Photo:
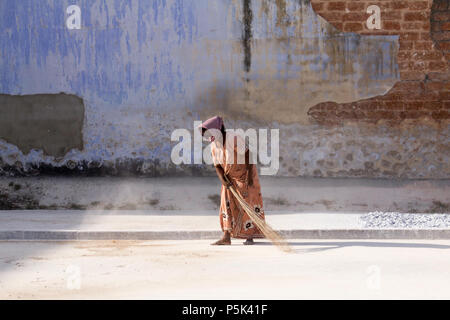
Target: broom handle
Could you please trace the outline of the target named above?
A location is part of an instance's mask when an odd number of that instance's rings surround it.
[[[231,184],[231,182],[228,178],[226,174],[224,172],[224,177],[226,181],[227,182]]]
[[[231,184],[230,185],[229,189],[231,190],[233,194],[236,198],[240,197],[240,195],[237,190],[236,190],[231,182],[225,173],[224,172],[224,177],[227,183]],[[238,202],[240,202],[239,200]]]
[[[232,193],[238,201],[242,208],[242,204],[241,201],[245,201],[240,195],[239,193],[234,187],[229,179],[225,173],[224,172],[224,177],[227,183],[228,182],[231,186],[228,188],[230,189]]]

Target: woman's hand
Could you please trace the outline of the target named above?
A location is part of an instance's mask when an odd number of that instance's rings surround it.
[[[228,189],[232,186],[233,186],[230,179],[227,177],[225,173],[223,175],[223,185],[224,185],[226,189]]]
[[[233,186],[230,182],[226,182],[225,180],[225,185],[224,185],[226,189],[228,189]]]
[[[220,165],[216,166],[215,165],[216,172],[222,184],[225,188],[229,189],[230,186],[232,186],[231,182],[229,182],[230,180],[227,181],[226,176],[223,169]]]

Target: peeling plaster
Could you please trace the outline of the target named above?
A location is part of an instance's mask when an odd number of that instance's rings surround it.
[[[83,150],[83,142],[82,131],[84,119],[84,105],[82,99],[73,95],[61,94],[45,94],[18,96],[0,94],[0,138],[9,143],[16,145],[22,153],[27,154],[33,149],[42,149],[45,154],[56,157],[62,157],[71,149]]]
[[[282,157],[280,175],[313,175],[319,170],[321,175],[390,177],[388,170],[364,171],[364,163],[372,161],[373,154],[393,151],[386,146],[408,138],[401,130],[390,134],[384,126],[375,135],[366,127],[330,131],[310,123],[307,114],[309,107],[325,101],[348,102],[384,94],[399,80],[397,61],[398,36],[365,36],[339,32],[314,12],[308,0],[283,0],[245,1],[251,14],[251,30],[245,30],[244,0],[142,0],[80,1],[83,21],[81,30],[67,30],[64,26],[64,11],[71,1],[47,0],[0,1],[0,92],[11,95],[56,94],[66,92],[80,97],[84,100],[83,150],[71,149],[61,158],[33,148],[28,154],[17,141],[0,142],[0,166],[9,170],[40,170],[45,167],[50,171],[63,167],[77,173],[104,168],[110,174],[118,174],[121,169],[153,175],[184,172],[202,174],[204,168],[172,168],[170,162],[170,133],[177,128],[192,128],[193,121],[217,114],[223,115],[230,127],[263,127],[280,128]],[[339,160],[331,170],[329,164],[316,162],[333,152],[316,137],[336,136],[345,141],[358,134],[362,136],[355,149],[341,151],[345,158],[349,153],[347,164]],[[424,163],[409,162],[402,172],[403,177],[433,177],[437,174]],[[429,149],[411,145],[405,152],[420,148],[416,156],[431,159],[440,152],[438,146]],[[427,144],[435,133],[431,128],[423,138]],[[297,162],[302,154],[309,161],[306,167]],[[434,167],[448,170],[444,163],[437,162]],[[366,153],[360,154],[357,148],[366,146]],[[250,59],[246,69],[246,51]]]

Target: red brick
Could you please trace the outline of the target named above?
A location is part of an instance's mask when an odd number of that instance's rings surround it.
[[[429,81],[431,82],[427,82],[425,85],[426,90],[437,91],[443,90],[444,82],[434,81]]]
[[[436,41],[450,40],[450,31],[443,31],[441,32],[437,32],[433,33],[432,38]]]
[[[357,119],[357,118],[356,114],[352,111],[342,111],[338,113],[337,112],[336,116],[341,119]]]
[[[394,92],[393,93],[392,88],[388,93],[383,96],[378,97],[379,100],[388,101],[400,101],[404,100],[404,92]],[[402,73],[401,71],[400,74]]]
[[[442,53],[438,51],[415,51],[417,52],[412,52],[412,59],[416,60],[414,61],[421,60],[441,60],[442,58]]]
[[[312,7],[316,12],[318,11],[322,11],[324,8],[324,3],[315,2],[315,1],[311,3]]]
[[[435,21],[450,21],[450,11],[446,11],[448,12],[434,12],[432,15],[431,19]]]
[[[439,22],[433,22],[431,25],[431,32],[437,32],[441,31],[440,25],[442,24]]]
[[[405,71],[412,70],[413,66],[414,66],[414,62],[410,61],[400,61],[399,60],[398,65],[400,71]]]
[[[402,17],[401,12],[399,11],[386,11],[388,12],[383,12],[381,13],[381,17],[382,21],[389,20],[395,20],[400,21]]]
[[[366,114],[366,119],[365,117],[366,120],[373,119],[371,120],[376,120],[380,119],[380,115],[378,111],[374,110],[375,111],[367,111]]]
[[[410,59],[411,59],[412,56],[412,52],[408,50],[408,51],[406,50],[402,50],[404,51],[399,51],[398,55],[397,56],[398,60],[400,61],[404,61]]]
[[[424,115],[424,113],[423,112],[413,111],[405,111],[400,113],[402,118],[407,119],[417,119]]]
[[[444,50],[445,51],[450,50],[450,41],[442,41],[444,42],[439,42],[437,45],[437,46],[440,50]]]
[[[376,5],[380,8],[382,12],[395,11],[393,10],[392,9],[392,5],[393,1],[391,0],[378,0],[378,2],[376,1],[367,1],[366,6],[366,8],[370,6],[371,5]],[[361,0],[357,0],[355,1],[359,1]],[[348,0],[351,1],[353,0]],[[394,10],[397,11],[399,10]],[[364,11],[366,11],[365,9]]]
[[[443,91],[439,92],[439,99],[442,100],[450,100],[450,91]]]
[[[355,12],[351,12],[349,13],[345,13],[343,16],[343,20],[346,21],[356,21],[361,22],[366,21],[368,16],[366,13]]]
[[[372,100],[371,100],[374,105],[374,108],[376,105],[376,109],[379,110],[386,110],[387,108],[385,102],[379,99],[374,99]]]
[[[366,7],[367,6],[363,3],[358,1],[349,1],[351,2],[347,2],[347,9],[351,11],[365,11]]]
[[[431,40],[431,34],[428,32],[422,32],[420,35],[420,39],[423,40]]]
[[[382,28],[382,29],[387,30],[400,30],[401,28],[401,26],[399,22],[391,21],[387,21],[383,23]]]
[[[423,22],[422,25],[422,30],[428,31],[428,33],[431,29],[431,24],[428,20],[427,22]]]
[[[405,103],[402,101],[385,101],[385,105],[387,109],[394,110],[404,110],[405,106]]]
[[[397,117],[397,113],[392,111],[378,111],[378,115],[379,119],[395,119]]]
[[[404,13],[404,20],[407,21],[425,21],[429,20],[429,16],[428,12],[408,12]]]
[[[425,71],[427,67],[426,63],[424,62],[415,62],[411,68],[411,70],[416,71]]]
[[[345,24],[344,22],[344,27],[343,31],[348,32],[355,32],[363,30],[363,26],[362,23],[354,22],[346,22]]]
[[[377,107],[373,102],[369,100],[370,101],[362,101],[357,103],[356,105],[352,106],[355,109],[359,110],[368,111],[377,109]]]
[[[392,4],[392,8],[395,9],[403,9],[408,8],[408,1],[393,1]]]
[[[442,11],[447,10],[448,7],[449,9],[449,5],[448,0],[433,0],[433,2],[432,9],[438,11]]]
[[[413,42],[411,41],[406,41],[400,38],[399,41],[399,49],[400,51],[405,50],[409,50],[413,49]]]
[[[428,74],[428,79],[432,81],[450,81],[450,74],[446,72],[431,72],[429,73]]]
[[[448,66],[449,65],[445,62],[441,61],[431,61],[430,63],[429,61],[428,69],[431,71],[440,71],[442,72],[446,70]]]
[[[436,120],[441,120],[450,118],[450,112],[442,110],[443,111],[432,112],[432,117]]]
[[[412,10],[423,10],[428,8],[428,2],[426,1],[409,1],[408,4],[409,9]]]
[[[405,105],[405,110],[408,111],[415,111],[420,110],[424,108],[424,102],[422,101],[414,101],[412,102],[407,102],[403,105]]]
[[[424,87],[422,82],[418,81],[403,81],[395,83],[395,84],[391,91],[392,92],[400,92],[404,94],[407,93],[413,92],[422,91]]]
[[[445,31],[450,31],[450,22],[443,22],[437,25],[441,26],[440,27],[440,30]]]
[[[442,108],[443,106],[443,105],[442,101],[424,101],[423,108],[429,110],[438,110]]]
[[[400,39],[405,40],[418,40],[420,38],[420,34],[417,32],[403,32],[405,33],[400,33]]]
[[[386,30],[382,29],[378,30],[374,29],[368,29],[366,23],[363,23],[364,30],[358,33],[362,35],[398,35],[399,30]]]
[[[337,29],[341,31],[343,31],[343,23],[341,22],[332,22],[331,24]]]
[[[329,2],[327,6],[327,9],[330,10],[336,10],[340,11],[341,10],[345,10],[346,5],[345,2]]]
[[[402,71],[404,72],[400,72],[400,78],[403,80],[422,80],[425,78],[425,74],[421,72],[415,71]]]
[[[431,41],[415,41],[414,44],[414,48],[417,50],[426,50],[428,51],[433,49],[433,42]]]
[[[331,22],[338,21],[342,21],[343,19],[343,13],[341,12],[325,12],[324,11],[323,16],[327,21]]]
[[[423,22],[405,22],[401,24],[402,28],[402,29],[407,30],[415,30],[422,29]]]
[[[404,81],[400,82],[404,87],[405,88],[396,89],[399,91],[394,91],[395,95],[400,95],[401,98],[400,101],[405,102],[405,100],[423,100],[423,96],[426,95],[428,100],[429,99],[435,99],[438,97],[436,92],[433,96],[433,92],[428,92],[424,89],[424,85],[423,81]]]
[[[355,116],[357,120],[362,121],[371,122],[370,117],[368,117],[367,111],[365,112],[357,110],[355,112]]]
[[[337,109],[338,105],[337,103],[333,102],[326,102],[319,105],[321,106],[323,111],[330,111],[328,112],[335,111]]]
[[[434,101],[439,100],[439,92],[435,91],[428,90],[424,90],[421,94],[416,97],[416,99],[418,99],[426,101]]]

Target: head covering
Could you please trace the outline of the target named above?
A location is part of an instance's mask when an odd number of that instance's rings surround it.
[[[201,129],[210,130],[221,130],[223,125],[223,121],[221,117],[217,116],[215,116],[203,122],[198,128],[201,132],[203,130]],[[208,141],[214,142],[216,137],[213,133],[210,137],[209,135]]]
[[[206,130],[213,129],[221,130],[221,129],[223,125],[223,120],[221,117],[217,116],[215,116],[203,122],[199,127],[199,129],[205,128]]]

